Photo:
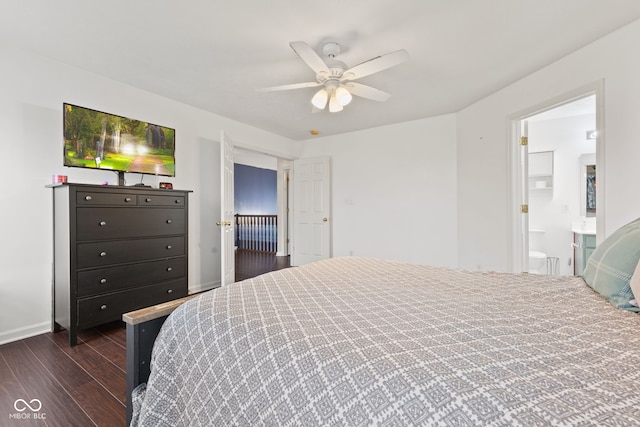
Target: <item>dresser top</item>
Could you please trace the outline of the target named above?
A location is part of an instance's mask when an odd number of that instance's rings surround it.
[[[54,188],[52,189],[68,187],[69,188],[77,187],[86,190],[95,190],[100,189],[105,190],[114,190],[112,191],[121,190],[148,191],[160,192],[164,193],[179,192],[194,192],[191,190],[167,189],[152,188],[154,187],[148,186],[132,185],[128,186],[108,185],[91,184],[71,183],[56,183],[54,184],[49,184],[44,187],[49,188]]]

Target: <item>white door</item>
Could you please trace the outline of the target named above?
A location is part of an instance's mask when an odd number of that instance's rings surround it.
[[[235,235],[234,200],[234,171],[233,144],[222,130],[220,141],[220,159],[221,157],[220,178],[221,183],[220,194],[220,213],[221,219],[216,224],[221,227],[221,286],[235,282],[235,255],[234,251]]]
[[[293,170],[293,249],[291,265],[297,266],[331,257],[330,176],[330,162],[328,157],[320,157],[295,160]]]
[[[521,196],[520,207],[522,240],[522,244],[520,252],[521,258],[520,263],[522,272],[529,272],[529,182],[529,171],[528,140],[528,123],[525,119],[521,124],[519,141],[520,145],[520,165],[522,173],[521,180]]]

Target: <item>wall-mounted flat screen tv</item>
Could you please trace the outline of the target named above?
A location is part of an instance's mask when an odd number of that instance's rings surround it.
[[[168,176],[175,176],[175,130],[170,128],[70,104],[63,103],[64,133],[64,166],[118,171],[121,185],[124,179],[124,172]]]

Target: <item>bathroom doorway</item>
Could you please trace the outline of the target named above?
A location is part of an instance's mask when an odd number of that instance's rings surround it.
[[[587,257],[595,246],[598,216],[597,203],[601,186],[601,168],[597,163],[599,146],[602,142],[597,131],[601,130],[597,89],[571,96],[518,116],[514,123],[514,133],[519,146],[517,160],[514,155],[514,173],[518,174],[514,196],[519,214],[514,222],[515,235],[520,238],[514,238],[514,270],[536,274],[580,275]]]

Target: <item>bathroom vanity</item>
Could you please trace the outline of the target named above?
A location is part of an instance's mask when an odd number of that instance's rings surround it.
[[[574,228],[573,230],[574,270],[574,275],[579,276],[583,273],[587,261],[593,252],[596,246],[596,237],[595,230],[592,231],[587,229],[578,229]]]

